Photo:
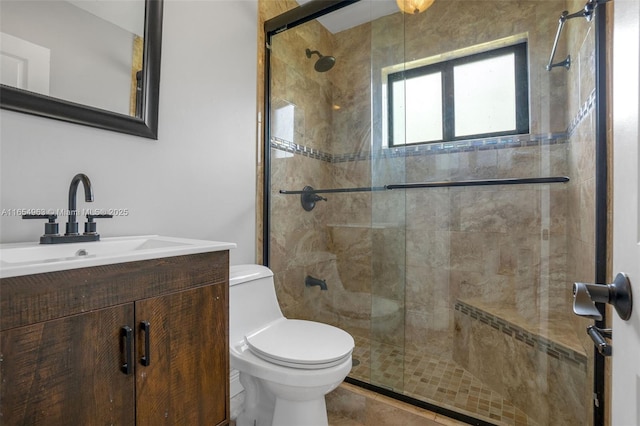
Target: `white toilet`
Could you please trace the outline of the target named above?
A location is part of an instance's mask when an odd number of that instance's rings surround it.
[[[237,426],[328,426],[324,396],[338,386],[350,371],[352,364],[351,356],[354,346],[354,339],[343,330],[329,325],[310,321],[288,319],[283,316],[276,297],[272,270],[260,265],[240,265],[230,267],[229,322],[231,368],[240,371],[240,382],[245,390],[245,400],[243,409],[236,420]]]

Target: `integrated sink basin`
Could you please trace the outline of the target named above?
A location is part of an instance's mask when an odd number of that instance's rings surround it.
[[[3,278],[95,266],[201,253],[231,249],[237,247],[234,243],[178,238],[154,235],[104,238],[99,241],[61,244],[42,244],[34,243],[0,244],[0,278]]]

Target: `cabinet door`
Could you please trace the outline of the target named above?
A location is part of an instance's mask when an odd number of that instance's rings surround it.
[[[0,399],[0,417],[2,425],[67,425],[71,426],[103,424],[133,425],[135,416],[135,395],[134,374],[126,375],[120,370],[124,361],[123,344],[120,337],[120,327],[133,322],[133,303],[7,330],[0,334],[2,383]]]
[[[229,376],[228,353],[228,285],[217,284],[136,302],[137,340],[136,392],[137,404],[136,425],[211,425],[226,424],[228,416],[228,396]],[[146,322],[149,326],[148,331],[143,331],[141,325]],[[148,365],[143,365],[142,356],[148,358]],[[145,348],[148,344],[149,353]]]

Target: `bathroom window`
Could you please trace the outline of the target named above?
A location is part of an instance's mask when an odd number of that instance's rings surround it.
[[[389,74],[387,82],[388,118],[388,146],[395,146],[488,137],[529,132],[527,57],[526,42],[510,46]]]

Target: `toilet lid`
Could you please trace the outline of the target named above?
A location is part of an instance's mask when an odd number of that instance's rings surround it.
[[[259,331],[245,337],[246,342],[250,350],[256,355],[270,362],[295,368],[312,369],[329,367],[343,362],[344,358],[350,355],[354,347],[354,341],[351,335],[340,329],[326,324],[311,321],[282,319]]]

